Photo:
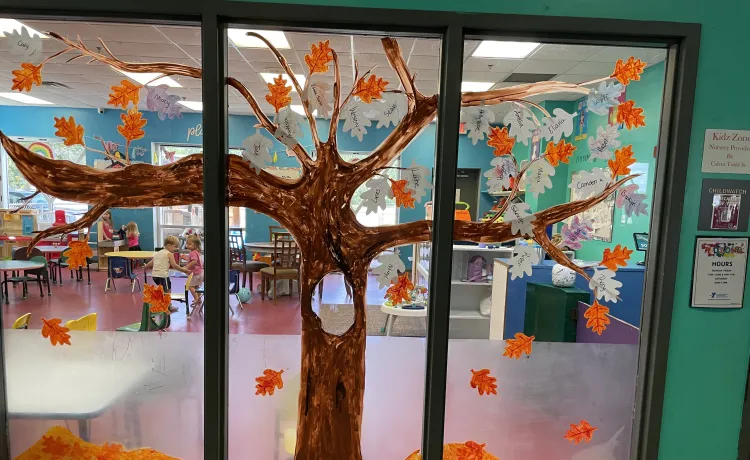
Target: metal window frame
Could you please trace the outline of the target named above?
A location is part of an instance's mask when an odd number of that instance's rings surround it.
[[[485,36],[539,40],[550,42],[645,46],[661,43],[669,46],[651,222],[651,241],[645,281],[633,436],[631,440],[631,458],[656,458],[658,454],[676,268],[679,239],[666,237],[680,232],[695,88],[701,28],[699,24],[588,18],[398,10],[344,7],[190,0],[155,0],[133,3],[104,0],[67,0],[63,6],[56,0],[4,0],[0,14],[39,19],[73,19],[164,24],[187,22],[202,24],[204,149],[222,154],[207,155],[204,161],[204,204],[206,221],[217,223],[205,229],[208,264],[226,268],[206,274],[207,300],[221,307],[206,319],[205,340],[204,457],[214,459],[227,458],[228,370],[228,331],[226,185],[227,114],[226,63],[227,38],[224,30],[229,23],[251,23],[255,26],[358,33],[364,30],[418,35],[433,34],[442,38],[440,100],[435,164],[440,164],[436,178],[435,217],[433,244],[431,312],[428,325],[423,450],[426,460],[442,459],[448,341],[453,194],[457,166],[458,108],[464,36]],[[9,457],[2,334],[0,334],[0,364],[2,368],[0,408],[0,458]]]

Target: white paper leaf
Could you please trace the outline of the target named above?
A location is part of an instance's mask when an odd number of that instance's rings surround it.
[[[392,122],[394,128],[406,114],[408,107],[407,95],[399,93],[385,93],[382,97],[382,103],[370,104],[377,108],[377,112],[373,116],[378,122],[375,128],[389,127]]]
[[[510,260],[510,267],[509,271],[511,275],[511,280],[526,275],[530,276],[532,273],[532,265],[539,263],[539,255],[533,247],[517,245],[513,251],[513,255]]]
[[[406,267],[398,254],[392,253],[382,253],[377,259],[380,265],[374,268],[372,272],[375,276],[379,284],[379,288],[381,289],[391,284],[391,282],[397,279],[400,272],[406,272]]]
[[[528,145],[528,141],[534,131],[537,127],[532,118],[531,112],[526,108],[517,104],[513,104],[511,110],[503,117],[503,122],[507,127],[509,124],[509,135],[515,137],[518,142]]]
[[[512,234],[519,234],[523,236],[531,236],[533,233],[533,228],[532,223],[536,218],[536,216],[531,214],[529,204],[525,203],[512,203],[503,214],[503,223],[511,223]]]
[[[372,109],[361,101],[355,100],[349,102],[345,108],[342,111],[341,117],[345,120],[343,127],[343,131],[350,132],[352,137],[357,137],[358,141],[362,142],[364,134],[367,133],[366,127],[371,126],[371,122],[364,113]]]
[[[616,125],[611,125],[605,130],[600,125],[597,129],[596,137],[588,137],[588,143],[590,154],[589,161],[593,161],[597,159],[607,160],[611,159],[615,149],[621,146],[621,142],[618,140],[619,134],[619,125],[615,124]]]
[[[483,174],[487,179],[487,184],[489,192],[499,192],[510,187],[510,180],[511,176],[515,177],[517,174],[517,169],[511,157],[506,155],[506,156],[497,157],[493,158],[490,162],[494,167]]]
[[[416,202],[421,202],[421,200],[426,194],[426,189],[432,189],[432,185],[429,180],[430,176],[430,170],[422,165],[418,165],[413,159],[412,165],[401,171],[401,178],[407,180],[406,189],[413,191],[412,196],[415,198]]]
[[[468,136],[474,145],[480,140],[484,139],[486,134],[490,132],[490,123],[495,122],[495,114],[487,107],[481,106],[465,107],[461,114],[461,121],[466,123],[466,128],[469,132]]]
[[[182,105],[177,102],[183,99],[176,95],[171,95],[167,93],[168,89],[168,85],[160,85],[158,86],[148,86],[147,91],[146,106],[148,110],[157,111],[158,118],[163,121],[169,116],[169,119],[182,118]]]
[[[603,192],[610,180],[610,176],[608,172],[601,168],[594,168],[590,171],[582,171],[577,175],[577,179],[570,183],[569,188],[576,191],[579,199],[585,199],[593,195],[597,195]]]
[[[647,194],[638,193],[639,186],[636,184],[630,184],[620,188],[616,193],[615,206],[623,209],[624,214],[628,217],[641,215],[648,215],[647,207],[649,206],[643,201],[647,198]]]
[[[620,103],[618,99],[626,87],[616,82],[609,84],[605,81],[599,84],[598,88],[589,94],[587,100],[587,109],[592,112],[605,117],[609,112],[609,108],[616,107]]]
[[[22,61],[26,62],[35,63],[40,62],[43,56],[42,49],[42,38],[36,34],[30,36],[27,27],[21,27],[21,31],[15,30],[11,32],[6,32],[6,37],[9,51],[12,56],[20,56]]]
[[[329,117],[332,109],[328,96],[331,89],[330,85],[320,80],[311,81],[307,89],[306,96],[311,113],[317,109],[317,115],[321,117]]]
[[[545,192],[546,189],[552,189],[552,184],[550,177],[555,175],[555,169],[545,158],[541,158],[530,165],[527,171],[525,181],[527,192],[531,191],[535,198],[540,194]]]
[[[543,126],[541,130],[543,138],[553,140],[554,142],[558,142],[562,136],[570,136],[572,133],[574,128],[573,119],[578,113],[569,114],[563,108],[557,108],[553,110],[554,116],[550,118],[545,117],[542,122]]]
[[[242,156],[254,166],[256,173],[259,173],[266,165],[272,161],[269,149],[273,148],[273,141],[262,134],[258,129],[254,134],[248,137],[242,142],[243,151]]]
[[[304,120],[304,118],[293,110],[292,110],[291,106],[286,106],[277,113],[273,122],[279,126],[274,135],[274,136],[287,147],[291,149],[295,147],[303,133],[300,125]]]
[[[594,274],[589,282],[589,288],[596,293],[596,299],[599,300],[603,298],[606,302],[616,303],[619,292],[619,288],[622,287],[622,283],[614,279],[616,272],[608,269],[603,269],[601,270],[594,268]]]
[[[364,192],[360,196],[362,200],[362,205],[365,209],[367,214],[374,213],[379,209],[386,210],[386,198],[393,198],[392,190],[386,178],[379,176],[377,176],[367,181],[365,185],[370,188]]]

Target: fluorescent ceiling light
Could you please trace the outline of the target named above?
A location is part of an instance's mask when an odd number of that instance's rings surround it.
[[[279,73],[264,72],[259,73],[266,83],[273,83],[273,80],[279,76]],[[284,72],[281,75],[286,82],[286,86],[291,86],[294,93],[296,90],[292,84],[290,78]],[[304,88],[305,82],[306,80],[304,76],[299,74],[295,74],[295,76],[300,85]]]
[[[170,77],[157,78],[163,74],[157,73],[139,73],[122,71],[113,67],[112,69],[143,85],[148,84],[148,86],[153,86],[166,85],[170,87],[183,87],[181,85]]]
[[[290,106],[293,111],[303,116],[305,116],[304,109],[302,105],[298,105],[294,104]],[[313,110],[313,115],[317,114],[317,110]]]
[[[197,111],[202,111],[202,101],[192,101],[182,100],[177,102],[180,104],[192,110]]]
[[[21,33],[21,28],[26,28],[30,36],[32,36],[35,34],[43,38],[49,38],[49,37],[34,29],[14,19],[0,18],[0,36],[5,36],[9,33],[15,30]]]
[[[13,100],[19,102],[26,104],[35,105],[53,105],[53,103],[44,100],[25,94],[13,92],[0,92],[0,97]]]
[[[481,42],[474,52],[472,56],[476,57],[495,58],[525,58],[541,44],[537,43],[529,42],[494,41],[486,40]]]
[[[487,91],[496,83],[492,82],[482,82],[462,81],[461,88],[461,92],[474,92]]]
[[[275,47],[278,49],[289,49],[290,46],[284,33],[280,31],[260,30],[234,29],[230,28],[228,31],[228,36],[237,47],[258,48],[265,48],[267,47],[265,43],[256,37],[246,35],[247,32],[253,32],[263,36],[267,40]]]

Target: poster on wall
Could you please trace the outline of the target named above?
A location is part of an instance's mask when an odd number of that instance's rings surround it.
[[[691,302],[691,307],[708,308],[741,308],[743,302],[746,270],[747,262],[748,238],[698,237],[696,241]]]
[[[610,194],[605,200],[591,208],[579,214],[579,218],[589,219],[593,222],[594,232],[591,239],[606,242],[611,242],[612,240],[615,194]],[[585,197],[578,189],[572,188],[570,192],[570,202],[584,199]],[[576,171],[571,174],[571,182],[574,184],[583,180],[582,174],[589,171]],[[567,220],[568,224],[571,224],[572,218]]]
[[[587,100],[585,98],[578,102],[577,113],[578,111],[578,121],[574,128],[574,138],[576,141],[585,140],[587,137],[588,114],[587,105]]]
[[[617,121],[617,109],[618,111],[617,105],[609,108],[608,124],[611,126],[618,124]],[[618,105],[624,103],[627,99],[626,100],[627,86],[616,100],[618,101]],[[624,128],[624,123],[620,123],[618,129],[621,130]]]
[[[750,189],[750,181],[742,180],[716,179],[703,179],[700,203],[698,230],[747,231],[750,217],[750,197],[748,193]]]
[[[532,132],[531,143],[531,149],[530,154],[531,162],[539,158],[541,151],[541,129],[537,129]]]
[[[750,174],[750,130],[707,129],[705,133],[702,166],[702,172],[739,174]]]

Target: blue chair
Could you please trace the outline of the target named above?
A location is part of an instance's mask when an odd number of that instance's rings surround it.
[[[132,267],[129,259],[122,257],[108,257],[108,278],[105,287],[105,292],[109,290],[111,284],[112,288],[117,289],[114,280],[118,278],[127,278],[130,280],[131,288],[131,292],[134,292],[135,285],[138,284],[139,290],[141,289],[140,281],[132,269]]]

